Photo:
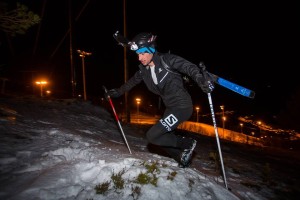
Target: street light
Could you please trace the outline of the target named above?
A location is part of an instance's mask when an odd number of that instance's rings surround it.
[[[262,122],[260,121],[257,122],[259,128],[259,132],[261,136],[261,126]]]
[[[197,119],[197,123],[199,120],[199,111],[200,107],[197,106],[196,109]]]
[[[226,117],[224,117],[226,116],[222,117],[223,123],[223,137],[224,139],[224,135],[225,125]]]
[[[224,134],[225,122],[226,118],[224,114],[225,114],[224,107],[224,105],[221,105],[220,107],[222,111],[222,115],[223,129],[223,137],[224,139]]]
[[[46,90],[46,95],[50,95],[51,93],[51,91],[50,90]]]
[[[86,87],[85,72],[85,62],[84,60],[85,56],[89,56],[93,54],[92,53],[83,51],[81,50],[77,50],[77,51],[82,59],[82,63],[83,79],[83,86],[84,96],[84,100],[87,100],[86,93]]]
[[[141,99],[140,98],[136,98],[137,106],[137,120],[139,123],[139,104],[141,103]]]
[[[241,133],[243,133],[243,123],[240,123],[241,129]]]
[[[40,85],[40,96],[43,97],[43,86],[47,84],[49,82],[45,81],[36,81],[36,84],[39,85]]]

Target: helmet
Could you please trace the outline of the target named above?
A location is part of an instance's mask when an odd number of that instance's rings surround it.
[[[131,50],[137,51],[135,52],[138,53],[145,53],[145,52],[153,54],[155,51],[155,46],[156,46],[155,42],[156,36],[152,35],[151,33],[147,33],[143,32],[135,36],[131,42],[130,41],[130,46]]]

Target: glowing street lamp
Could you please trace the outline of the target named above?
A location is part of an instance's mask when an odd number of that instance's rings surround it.
[[[48,89],[46,92],[47,95],[50,95],[51,93],[50,89],[49,91]]]
[[[263,122],[259,121],[257,123],[258,125],[262,125],[260,124]]]
[[[199,120],[199,113],[200,107],[197,106],[196,109],[197,119],[197,123]]]
[[[85,56],[89,56],[93,54],[92,53],[83,51],[82,50],[78,50],[76,51],[80,54],[79,55],[82,59],[82,63],[83,79],[83,88],[84,96],[84,100],[87,100],[86,93],[86,87],[85,72],[85,62],[84,60]]]
[[[47,84],[49,82],[45,81],[36,81],[35,83],[40,86],[40,96],[43,97],[43,86]]]
[[[136,98],[137,106],[137,120],[139,123],[139,106],[141,102],[141,99],[140,98]]]

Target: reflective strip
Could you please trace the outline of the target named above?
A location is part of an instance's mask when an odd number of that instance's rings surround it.
[[[162,82],[169,72],[167,72],[160,81],[161,82]]]

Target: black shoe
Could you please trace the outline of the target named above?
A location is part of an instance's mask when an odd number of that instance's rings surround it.
[[[190,147],[186,149],[184,149],[180,156],[180,160],[179,167],[184,168],[189,166],[190,165],[193,151],[196,146],[197,141],[193,139],[192,140]]]

